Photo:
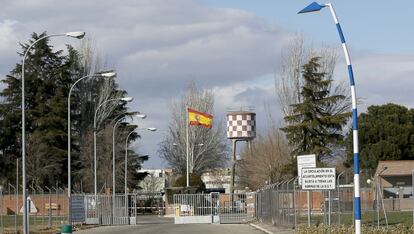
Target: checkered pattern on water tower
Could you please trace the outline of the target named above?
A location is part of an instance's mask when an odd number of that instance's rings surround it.
[[[248,139],[255,138],[256,136],[256,115],[255,113],[247,112],[239,112],[235,113],[229,112],[231,113],[227,113],[227,138],[232,139],[243,139],[247,138]]]

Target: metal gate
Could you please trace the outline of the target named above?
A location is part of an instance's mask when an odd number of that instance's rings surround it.
[[[165,205],[163,195],[162,193],[150,193],[146,192],[144,193],[137,193],[133,200],[136,204],[137,213],[140,215],[158,215],[160,216],[165,214]]]
[[[255,193],[241,193],[239,194],[220,194],[220,204],[219,215],[220,223],[224,224],[239,223],[246,223],[255,219]]]
[[[175,194],[173,198],[175,210],[175,224],[192,223],[220,223],[224,224],[237,223],[246,223],[255,219],[255,202],[256,200],[255,193],[230,194],[209,193],[211,194]]]
[[[115,195],[115,198],[111,195],[85,195],[85,211],[86,223],[89,224],[114,225],[121,225],[136,224],[136,214],[135,197],[134,193],[133,195]]]
[[[211,223],[218,222],[218,208],[219,198],[218,194],[211,193],[213,194],[175,194],[173,198],[174,202],[175,212],[175,224],[201,223]]]

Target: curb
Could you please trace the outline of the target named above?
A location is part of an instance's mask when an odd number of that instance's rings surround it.
[[[268,234],[275,234],[273,232],[269,231],[266,229],[255,224],[250,223],[249,225],[255,228],[264,232]]]

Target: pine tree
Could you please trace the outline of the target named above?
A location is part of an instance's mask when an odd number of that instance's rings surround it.
[[[361,161],[361,168],[376,169],[379,160],[414,160],[414,110],[398,104],[389,103],[384,105],[377,106],[373,105],[368,107],[368,111],[359,115],[359,138]],[[353,163],[353,134],[352,129],[348,132],[347,141],[347,146],[346,150],[347,156],[346,166],[351,166]]]
[[[64,54],[62,50],[55,51],[47,39],[38,42],[29,52],[25,62],[26,137],[27,147],[26,168],[28,184],[47,185],[67,185],[67,101],[69,89],[76,80],[94,71],[82,63],[82,55],[71,46],[67,46],[68,53]],[[94,110],[97,106],[103,84],[107,82],[111,83],[108,98],[122,97],[126,95],[126,91],[119,89],[114,79],[107,81],[90,79],[78,85],[72,94],[71,104],[72,128],[72,165],[73,185],[80,184],[81,179],[87,178],[92,171],[91,162],[81,156],[90,153],[90,151],[82,152],[87,148],[91,148],[91,142],[86,140],[91,134]],[[1,129],[0,140],[0,183],[15,182],[16,161],[21,154],[21,64],[16,64],[15,68],[2,81],[5,87],[0,93],[2,100],[0,104],[0,125]],[[99,181],[109,181],[112,161],[107,159],[112,151],[108,149],[112,142],[110,136],[110,140],[98,145],[98,151],[103,160],[98,165],[100,174],[98,176]],[[142,176],[136,172],[147,157],[139,156],[132,150],[128,171],[131,185],[137,185]],[[101,124],[101,129],[111,128],[111,120],[128,109],[125,102],[110,111]],[[21,44],[22,50],[19,54],[22,56],[30,44],[41,37],[46,36],[46,33],[39,34],[33,33],[28,43]],[[123,136],[132,129],[128,128],[121,128],[118,132],[119,136]],[[121,140],[118,149],[124,149],[125,140]],[[105,131],[101,131],[98,135],[102,140]],[[130,138],[131,142],[139,136],[134,134]],[[120,150],[117,155],[123,155],[124,150]],[[118,169],[119,174],[124,171]]]
[[[303,66],[302,77],[303,75],[304,83],[300,93],[303,102],[292,105],[293,110],[293,114],[285,117],[288,126],[281,129],[286,133],[289,143],[292,148],[292,155],[316,154],[319,162],[332,152],[332,147],[343,141],[342,129],[349,117],[351,113],[333,113],[332,108],[336,103],[342,101],[345,97],[341,95],[330,95],[330,88],[332,83],[332,79],[326,78],[326,74],[320,71],[319,57],[312,57],[308,63]]]
[[[48,178],[50,182],[54,181],[60,174],[61,169],[57,169],[58,165],[56,159],[59,159],[60,155],[57,151],[63,143],[60,135],[58,129],[66,126],[61,124],[61,115],[66,113],[55,109],[62,100],[62,95],[59,86],[61,67],[65,60],[61,50],[54,52],[47,39],[38,42],[30,51],[25,61],[26,134],[28,146],[27,147],[27,169],[29,182],[44,182],[43,180]],[[6,86],[0,94],[4,98],[4,102],[0,105],[2,128],[6,134],[2,134],[0,139],[4,157],[8,158],[14,165],[16,159],[20,157],[21,151],[21,78],[21,64],[16,64],[16,66],[6,78],[2,81]],[[18,53],[22,56],[30,44],[39,38],[46,35],[46,32],[39,35],[33,32],[32,37],[28,44],[21,44],[23,53]],[[8,171],[3,175],[10,180],[14,175]],[[45,131],[49,125],[55,126],[60,125],[52,131]],[[12,171],[15,171],[14,166]]]

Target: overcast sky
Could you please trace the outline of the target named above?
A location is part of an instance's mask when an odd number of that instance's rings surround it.
[[[327,10],[311,14],[297,15],[298,11],[311,2],[303,0],[288,1],[272,0],[92,0],[59,1],[55,0],[0,0],[0,76],[2,80],[19,60],[16,51],[20,51],[19,42],[26,42],[31,33],[47,31],[49,34],[80,30],[85,31],[99,53],[110,67],[117,68],[119,85],[135,98],[130,108],[147,114],[148,118],[137,123],[143,127],[156,127],[161,130],[167,129],[170,115],[169,106],[173,100],[178,98],[184,87],[192,80],[205,87],[212,88],[216,94],[215,119],[224,122],[226,107],[255,106],[258,118],[259,132],[266,128],[265,106],[269,107],[275,120],[280,119],[274,88],[274,79],[278,74],[281,51],[299,32],[305,34],[306,40],[317,46],[328,45],[340,48],[340,42],[330,15]],[[414,1],[393,1],[391,5],[384,1],[332,1],[335,7],[349,46],[354,68],[358,95],[365,101],[359,108],[364,111],[368,105],[392,102],[413,107],[414,46],[412,45],[414,16],[410,13],[414,6]],[[157,154],[158,145],[166,133],[160,130],[156,133],[141,133],[143,137],[138,144],[141,154],[150,154],[150,159],[144,166],[148,168],[164,166]],[[341,53],[335,73],[335,80],[347,80],[345,63]],[[76,40],[67,38],[55,38],[50,41],[57,48],[62,48],[65,43],[77,44]]]

